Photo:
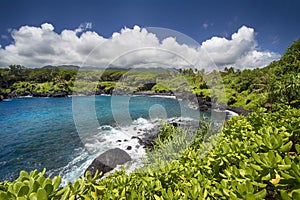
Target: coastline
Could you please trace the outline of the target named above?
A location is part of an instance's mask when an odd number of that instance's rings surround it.
[[[79,96],[113,96],[117,95],[130,96],[140,96],[157,97],[164,98],[177,99],[183,101],[187,101],[189,107],[195,109],[205,112],[212,108],[214,98],[206,96],[206,97],[196,95],[198,102],[191,101],[188,97],[177,95],[171,92],[167,93],[147,92],[148,91],[140,92],[125,93],[119,92],[120,93],[115,93],[104,91],[99,91],[99,90],[92,93],[76,93],[64,92],[42,93],[25,94],[5,93],[0,93],[0,101],[10,101],[15,98],[35,98],[33,97],[42,98],[65,98]],[[235,107],[227,105],[215,104],[213,109],[219,109],[224,111],[228,110],[238,114],[238,115],[242,115],[246,116],[252,112],[251,110],[247,110],[242,107]]]
[[[111,141],[119,146],[124,146],[123,150],[127,151],[129,154],[131,151],[131,156],[134,155],[133,158],[135,160],[139,154],[144,151],[144,148],[153,149],[153,144],[157,138],[158,134],[162,127],[160,123],[153,122],[153,129],[136,128],[136,130],[133,129],[129,132],[133,133],[136,132],[136,137],[134,138],[128,137],[130,138],[125,138],[120,141],[117,140]],[[130,94],[117,94],[123,96],[143,96],[163,98],[168,98],[177,99],[180,101],[184,101],[189,102],[188,99],[181,99],[180,96],[176,97],[175,95],[167,93],[134,93]],[[169,121],[167,123],[176,127],[181,127],[183,126],[187,128],[192,131],[196,128],[198,124],[191,123],[189,120],[181,119],[168,119]],[[55,98],[53,97],[42,97],[30,96],[18,96],[13,98]],[[66,98],[74,96],[91,96],[93,95],[74,94],[66,96]],[[100,94],[94,96],[110,96],[112,95],[106,94]],[[208,101],[206,104],[208,108],[212,103]],[[195,104],[193,108],[195,109],[199,109],[199,107]],[[138,167],[138,162],[133,164]],[[140,152],[138,153],[132,153],[136,151]],[[225,111],[220,109],[223,113]],[[9,101],[12,99],[6,99]],[[139,145],[142,148],[138,148]],[[207,111],[209,112],[210,108]],[[109,141],[111,140],[106,140]]]

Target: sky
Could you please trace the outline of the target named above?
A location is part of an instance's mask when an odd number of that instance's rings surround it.
[[[294,0],[232,0],[220,1],[212,0],[208,1],[168,0],[136,0],[130,1],[112,0],[108,1],[96,0],[79,1],[75,0],[60,1],[56,0],[49,1],[17,0],[13,1],[2,0],[0,15],[0,67],[6,67],[11,64],[19,64],[29,67],[41,67],[47,65],[72,64],[81,66],[86,65],[104,66],[110,64],[122,67],[145,66],[151,63],[173,67],[183,66],[192,64],[200,68],[210,66],[212,62],[219,68],[232,66],[239,69],[263,67],[273,61],[278,59],[295,40],[299,39],[300,27],[300,16],[298,12],[300,1]]]

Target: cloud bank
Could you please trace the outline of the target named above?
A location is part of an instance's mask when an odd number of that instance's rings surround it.
[[[10,32],[13,39],[12,44],[0,48],[0,67],[6,67],[12,64],[19,64],[28,67],[41,67],[47,65],[53,65],[70,64],[84,66],[106,67],[110,64],[114,66],[123,67],[145,67],[149,66],[164,67],[182,67],[194,65],[197,68],[203,68],[207,69],[212,68],[214,64],[220,69],[227,67],[233,67],[237,69],[254,68],[260,68],[279,58],[279,54],[268,51],[259,51],[254,29],[244,26],[238,29],[229,39],[220,37],[214,37],[203,42],[197,46],[188,45],[177,42],[176,36],[172,35],[162,40],[158,39],[157,35],[137,26],[130,28],[124,28],[118,32],[113,33],[110,38],[106,38],[91,30],[93,24],[89,23],[84,23],[74,30],[68,30],[66,29],[59,33],[55,32],[55,28],[52,24],[44,23],[40,27],[28,26],[23,26]]]

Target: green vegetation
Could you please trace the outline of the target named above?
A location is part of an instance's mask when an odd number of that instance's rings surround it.
[[[35,199],[36,196],[43,195],[50,199],[230,199],[298,199],[300,194],[300,113],[298,109],[286,107],[286,109],[271,113],[258,112],[245,117],[241,116],[235,117],[228,121],[226,126],[217,138],[212,136],[211,140],[215,140],[215,146],[209,151],[203,152],[211,143],[202,142],[208,129],[204,128],[198,131],[195,138],[185,150],[176,153],[177,158],[167,162],[157,159],[149,168],[139,169],[136,173],[126,174],[124,170],[118,171],[101,180],[97,176],[91,177],[88,173],[86,178],[81,177],[72,184],[56,189],[59,177],[50,178],[39,178],[36,172],[32,172],[30,176],[22,171],[19,178],[12,182],[6,181],[0,184],[0,196],[4,199]],[[183,130],[166,125],[161,132],[156,148],[170,149],[170,138],[182,135],[186,138],[188,134]],[[176,151],[176,146],[181,145],[185,140],[172,140],[172,148]]]
[[[300,103],[299,97],[300,91],[300,40],[297,40],[285,53],[280,60],[273,62],[268,66],[261,69],[247,70],[234,72],[234,68],[225,69],[226,73],[223,74],[223,78],[226,89],[227,99],[233,98],[238,101],[232,105],[234,106],[242,106],[247,109],[255,110],[262,106],[269,107],[273,106],[277,107],[280,104],[290,105],[294,107],[299,107]]]
[[[220,73],[224,82],[216,81],[216,77],[219,72],[213,72],[207,73],[203,70],[198,71],[190,69],[146,71],[138,70],[118,70],[108,69],[104,71],[85,71],[60,67],[32,69],[17,65],[12,65],[5,69],[0,69],[0,99],[21,96],[33,95],[34,96],[55,96],[55,93],[63,93],[65,96],[73,93],[80,94],[131,94],[135,92],[170,93],[176,94],[188,91],[202,97],[211,97],[220,95],[217,90],[222,91],[225,85],[226,99],[217,103],[230,105],[236,107],[241,107],[251,110],[256,110],[261,107],[271,108],[283,104],[295,107],[299,107],[300,103],[299,99],[300,91],[300,39],[290,46],[281,59],[272,63],[265,68],[252,70],[248,69],[242,71],[231,68],[225,68],[225,71]],[[214,91],[210,90],[213,88],[217,89]]]
[[[236,71],[232,68],[227,68],[221,74],[224,82],[226,94],[226,103],[236,107],[240,106],[256,111],[246,117],[242,116],[234,117],[227,121],[223,130],[211,129],[211,125],[203,122],[193,138],[189,132],[169,125],[163,127],[155,144],[154,153],[149,153],[149,159],[153,162],[150,167],[146,166],[130,174],[126,174],[125,169],[119,170],[103,179],[99,179],[98,173],[93,178],[88,172],[85,178],[81,177],[73,183],[60,187],[60,177],[46,178],[43,172],[34,171],[29,174],[25,171],[20,172],[20,177],[12,182],[6,181],[0,183],[0,199],[152,199],[156,200],[165,199],[281,199],[285,200],[300,199],[300,112],[299,108],[300,78],[300,39],[288,49],[281,59],[262,69]],[[126,92],[152,91],[159,92],[178,92],[183,89],[193,92],[200,96],[211,96],[209,89],[211,84],[222,88],[222,82],[214,82],[214,72],[206,74],[209,78],[203,79],[204,71],[180,70],[173,76],[171,71],[158,72],[109,70],[104,72],[98,71],[93,72],[85,71],[78,74],[80,81],[75,82],[76,70],[41,69],[29,69],[19,66],[10,66],[10,69],[0,69],[1,84],[1,96],[10,93],[20,94],[28,92],[45,92],[64,91],[87,92],[94,88],[103,91],[111,91],[119,89],[119,93]]]

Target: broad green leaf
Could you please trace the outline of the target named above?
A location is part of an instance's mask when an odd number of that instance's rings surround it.
[[[56,176],[52,179],[53,191],[54,191],[58,188],[61,182],[61,177],[60,176]]]
[[[280,190],[280,195],[283,200],[292,200],[289,196],[287,192],[284,190]]]
[[[295,148],[298,154],[300,155],[300,145],[299,144],[295,144]]]
[[[30,200],[38,200],[37,197],[37,193],[33,192],[35,193],[31,193],[29,197]]]
[[[23,185],[19,190],[17,194],[18,197],[21,197],[28,194],[29,190],[29,186],[25,185]]]
[[[279,151],[284,152],[289,152],[292,147],[293,143],[294,142],[290,141],[289,142],[282,146],[281,147],[279,150]]]
[[[40,200],[47,200],[48,198],[47,191],[46,193],[45,189],[41,188],[39,188],[37,192],[37,199]]]
[[[155,194],[154,195],[155,200],[161,200],[161,198]]]

